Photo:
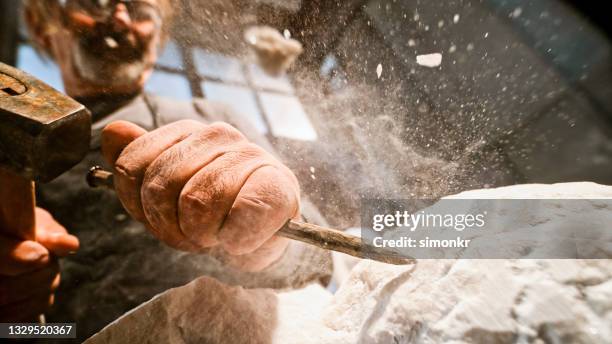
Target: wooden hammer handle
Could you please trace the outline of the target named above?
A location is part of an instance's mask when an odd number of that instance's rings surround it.
[[[0,231],[14,237],[25,240],[35,240],[36,236],[35,211],[35,199],[34,182],[26,179],[5,169],[0,169]]]
[[[36,241],[36,231],[35,210],[36,206],[35,189],[35,185],[33,181],[24,178],[8,170],[0,168],[0,232],[19,239]],[[45,314],[40,314],[38,319],[40,324],[46,324]]]
[[[377,249],[369,245],[364,244],[359,237],[347,234],[341,231],[301,222],[290,220],[275,234],[291,239],[296,240],[325,249],[344,253],[355,257],[376,260],[386,263],[399,265],[413,263],[414,259],[410,257],[406,257],[394,252]],[[96,166],[91,168],[87,177],[88,184],[92,187],[104,187],[114,189],[113,174]]]

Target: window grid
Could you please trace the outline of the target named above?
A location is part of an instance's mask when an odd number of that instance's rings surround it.
[[[244,88],[250,91],[253,95],[261,123],[259,127],[263,132],[272,142],[276,142],[277,138],[273,133],[273,127],[267,115],[265,107],[262,100],[262,94],[280,95],[295,98],[294,90],[289,80],[288,85],[283,87],[265,85],[265,82],[254,78],[255,69],[254,65],[238,60],[240,67],[240,71],[244,78],[244,82],[228,80],[221,77],[214,77],[203,73],[196,68],[195,51],[202,48],[190,45],[177,41],[171,41],[167,44],[175,46],[171,48],[176,50],[171,54],[171,58],[164,61],[159,60],[153,70],[174,75],[186,80],[188,88],[191,93],[190,97],[206,98],[204,86],[207,83],[217,83],[229,86]],[[57,81],[54,75],[58,73],[57,66],[50,62],[48,66],[43,66],[45,70],[38,76],[44,79],[51,77],[53,82]],[[18,38],[18,42],[19,46],[26,46],[32,48],[31,44],[21,33]],[[31,56],[25,61],[18,61],[18,67],[20,62],[22,68],[31,63]],[[173,60],[179,59],[179,63],[163,63]],[[58,87],[61,89],[61,85],[54,85]],[[264,128],[261,127],[263,123]]]

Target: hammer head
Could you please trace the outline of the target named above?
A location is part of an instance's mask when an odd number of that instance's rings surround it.
[[[41,182],[50,181],[80,162],[89,149],[91,130],[91,116],[86,108],[74,100],[22,71],[0,63],[0,167],[8,169],[26,178]]]

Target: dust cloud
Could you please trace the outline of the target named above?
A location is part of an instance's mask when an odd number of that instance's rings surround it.
[[[295,40],[302,44],[303,52],[287,73],[297,97],[317,132],[317,142],[302,142],[273,138],[280,155],[298,177],[303,189],[332,225],[343,228],[359,225],[360,201],[365,198],[436,198],[467,189],[512,184],[520,180],[502,147],[509,142],[508,136],[539,106],[564,91],[548,68],[528,61],[536,61],[516,39],[514,33],[499,24],[494,13],[484,5],[470,1],[454,1],[447,4],[428,3],[419,5],[373,1],[355,9],[342,3],[324,2],[318,5],[305,2],[282,2],[270,1],[238,5],[234,2],[202,1],[189,2],[184,28],[179,30],[179,40],[240,59],[248,64],[258,62],[252,47],[258,40],[249,28],[264,25],[274,28],[274,36],[288,41]],[[521,11],[510,10],[505,17],[514,18],[522,15]],[[534,73],[532,68],[540,68],[540,74]],[[516,60],[525,63],[517,67]]]

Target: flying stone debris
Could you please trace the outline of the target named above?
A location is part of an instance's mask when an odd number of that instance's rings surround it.
[[[427,54],[419,55],[416,57],[416,61],[419,65],[431,68],[439,67],[442,61],[442,54],[438,53],[430,53],[432,54]]]
[[[283,34],[271,27],[267,26],[253,26],[246,30],[244,36],[245,40],[255,53],[259,64],[265,72],[271,75],[276,76],[284,74],[291,66],[297,58],[303,51],[302,43],[292,38],[288,30],[284,30]]]

